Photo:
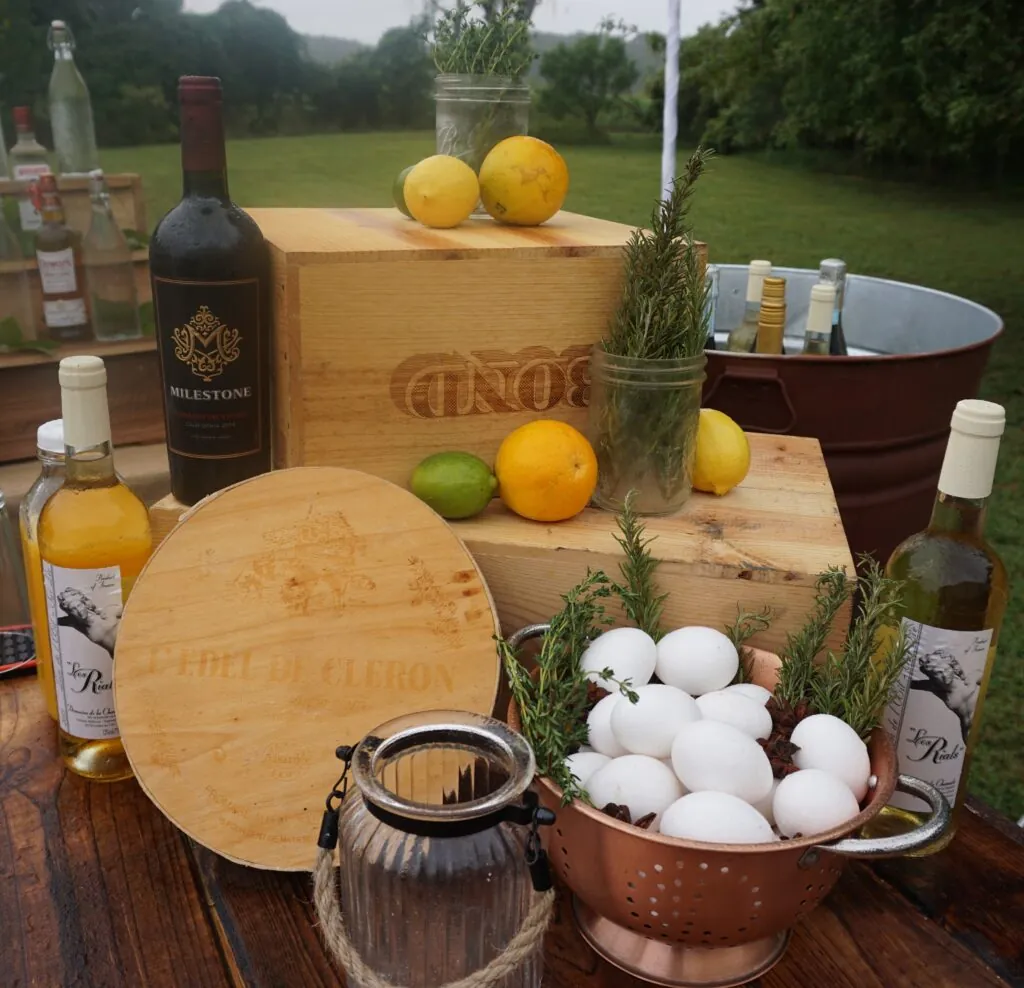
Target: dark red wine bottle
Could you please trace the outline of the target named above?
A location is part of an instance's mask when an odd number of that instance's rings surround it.
[[[185,76],[179,80],[183,182],[183,199],[159,221],[150,243],[150,265],[161,373],[172,494],[188,506],[213,492],[271,469],[270,330],[268,249],[256,222],[230,200],[227,183],[221,87],[219,78]]]

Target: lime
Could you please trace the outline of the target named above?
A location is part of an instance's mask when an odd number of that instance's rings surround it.
[[[448,451],[429,456],[419,464],[412,474],[410,490],[445,519],[463,519],[478,514],[487,506],[496,491],[497,481],[489,466],[477,456],[460,451]]]
[[[407,207],[414,218],[427,227],[438,228],[451,228],[457,226],[469,217],[479,201],[480,189],[476,173],[464,162],[454,156],[434,155],[416,164],[404,182],[404,196]]]
[[[393,199],[396,207],[408,218],[413,218],[406,204],[404,188],[406,178],[416,165],[411,165],[402,170],[394,181],[392,189]]]

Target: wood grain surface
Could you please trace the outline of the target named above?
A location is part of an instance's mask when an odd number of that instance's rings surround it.
[[[235,861],[278,870],[310,869],[309,835],[317,831],[323,801],[339,772],[335,746],[355,742],[384,721],[417,710],[442,708],[490,713],[497,693],[499,668],[493,637],[498,626],[492,602],[469,553],[444,521],[409,492],[369,475],[336,467],[290,469],[260,476],[213,495],[196,505],[153,554],[131,593],[119,631],[115,672],[115,702],[126,751],[143,788],[175,823],[196,840]]]
[[[405,218],[395,209],[262,209],[251,211],[271,245],[275,336],[275,463],[280,466],[327,464],[361,469],[403,484],[425,454],[459,448],[492,460],[502,438],[515,427],[539,417],[553,417],[586,427],[589,349],[602,336],[620,293],[623,248],[632,230],[626,226],[564,212],[537,229],[501,226],[488,219],[474,219],[453,230],[429,230]]]
[[[92,786],[64,773],[56,760],[53,730],[32,677],[0,682],[0,801],[4,825],[0,830],[0,972],[4,988],[221,988],[342,988],[344,981],[324,954],[315,927],[308,876],[246,869],[188,843],[148,801],[134,782]],[[753,984],[762,988],[991,988],[1024,986],[1024,843],[1020,829],[983,807],[969,804],[956,839],[942,854],[927,858],[848,867],[834,892],[795,929],[788,951],[773,970]],[[597,959],[577,934],[564,892],[547,940],[545,988],[644,988]],[[315,830],[307,838],[312,852]]]
[[[680,512],[670,517],[645,519],[647,534],[655,538],[651,551],[662,562],[657,575],[660,590],[669,594],[665,607],[665,627],[701,624],[720,628],[736,619],[737,605],[754,612],[766,605],[777,611],[772,627],[751,642],[769,650],[782,646],[788,632],[801,628],[813,605],[815,576],[830,565],[845,566],[852,575],[853,565],[818,441],[811,439],[750,434],[751,468],[745,482],[722,498],[695,492]],[[548,620],[560,605],[560,596],[584,577],[588,566],[617,577],[622,552],[615,540],[617,530],[613,514],[590,508],[572,520],[556,524],[538,524],[516,517],[495,500],[482,516],[452,524],[478,563],[496,601],[504,632],[509,633],[528,623]],[[839,645],[850,616],[848,604],[837,618],[830,645]]]

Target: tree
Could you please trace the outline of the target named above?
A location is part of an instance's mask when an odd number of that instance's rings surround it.
[[[562,43],[546,52],[541,59],[540,71],[547,84],[540,94],[540,107],[559,121],[572,115],[582,118],[590,135],[599,134],[599,119],[627,94],[638,79],[638,71],[628,55],[625,41],[632,32],[624,24],[605,19],[596,33],[583,36],[569,44]]]

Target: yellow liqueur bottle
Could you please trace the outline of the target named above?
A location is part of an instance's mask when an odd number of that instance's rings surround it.
[[[151,551],[151,531],[146,507],[115,473],[106,389],[106,370],[100,357],[74,356],[63,359],[59,365],[65,449],[65,483],[43,506],[38,530],[58,712],[60,751],[65,764],[73,771],[95,781],[116,781],[132,775],[119,735],[113,699],[113,669],[117,633],[125,599]]]
[[[888,575],[905,582],[900,620],[911,649],[908,662],[893,691],[883,723],[897,749],[900,772],[931,782],[941,790],[954,807],[954,822],[966,797],[969,764],[979,736],[982,706],[995,658],[997,638],[1009,595],[1005,565],[984,537],[984,526],[1006,414],[1001,406],[985,401],[964,399],[956,407],[930,522],[925,530],[909,537],[894,551],[887,565]],[[917,825],[926,813],[925,803],[913,797],[897,793],[873,829],[877,833],[897,833]],[[953,838],[952,828],[928,853],[941,849]]]
[[[30,613],[36,650],[38,680],[48,712],[54,720],[58,720],[52,660],[50,650],[46,598],[38,540],[38,526],[42,509],[53,493],[61,487],[64,477],[65,451],[62,420],[57,419],[45,423],[37,429],[37,454],[41,468],[40,475],[23,498],[19,513],[22,553],[25,570]]]

